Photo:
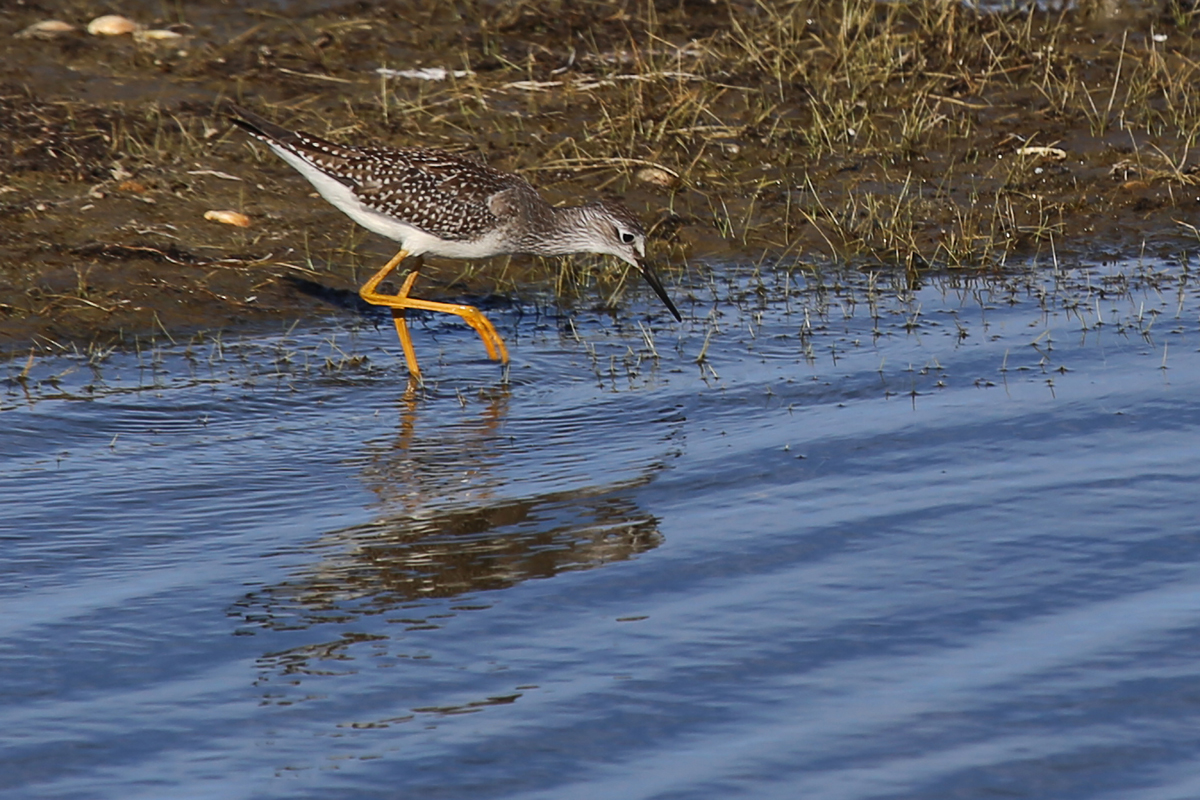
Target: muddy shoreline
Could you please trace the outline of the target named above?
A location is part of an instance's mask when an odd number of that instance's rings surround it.
[[[0,12],[0,355],[122,345],[132,337],[275,325],[332,313],[358,313],[352,291],[392,252],[390,243],[356,228],[273,155],[231,127],[218,108],[229,97],[285,124],[351,143],[425,144],[476,154],[497,167],[524,172],[555,203],[593,192],[620,196],[652,226],[653,252],[684,313],[707,314],[688,302],[687,280],[706,264],[736,258],[789,269],[881,269],[916,277],[928,271],[997,272],[1010,262],[1079,263],[1141,253],[1185,262],[1198,243],[1200,102],[1192,91],[1200,68],[1197,16],[1175,4],[1120,7],[1086,3],[1067,13],[977,13],[954,4],[699,3],[286,3],[241,10],[218,0],[189,3],[165,19],[162,4],[133,0],[120,6],[15,2]],[[421,284],[430,298],[554,303],[602,310],[639,286],[606,261],[512,258],[477,264],[431,260]],[[138,35],[87,34],[88,21],[116,10],[142,27]],[[44,35],[17,35],[50,18],[76,28]],[[248,228],[206,220],[214,209],[247,215]]]

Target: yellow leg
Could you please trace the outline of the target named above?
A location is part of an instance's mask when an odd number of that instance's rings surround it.
[[[404,309],[391,308],[394,323],[410,374],[411,378],[419,384],[423,381],[417,360],[414,346],[407,325]]]
[[[404,309],[411,308],[454,314],[459,316],[479,334],[490,358],[508,363],[508,354],[506,346],[491,322],[477,309],[469,305],[445,303],[412,298],[408,295],[419,273],[415,270],[409,274],[396,295],[385,295],[377,292],[378,285],[408,256],[407,251],[401,250],[361,287],[359,293],[363,300],[371,304],[389,307],[392,311],[394,321],[410,372],[419,381],[420,372],[415,353],[404,315]]]

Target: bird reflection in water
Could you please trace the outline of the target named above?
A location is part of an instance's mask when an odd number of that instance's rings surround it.
[[[506,391],[485,398],[482,410],[460,424],[447,426],[443,417],[422,429],[421,404],[411,393],[400,400],[398,429],[393,441],[370,446],[361,477],[378,499],[375,521],[328,532],[312,549],[321,559],[292,579],[249,595],[237,609],[254,627],[281,630],[332,624],[330,641],[273,654],[263,666],[288,673],[327,672],[330,660],[346,660],[352,645],[362,640],[361,617],[383,614],[386,622],[403,624],[406,631],[440,627],[461,611],[489,607],[476,593],[507,588],[533,578],[549,578],[566,571],[589,569],[629,559],[661,544],[657,520],[637,506],[637,489],[650,481],[662,463],[646,464],[634,478],[612,482],[587,482],[587,454],[580,458],[582,479],[572,488],[521,495],[511,462],[516,457],[528,460],[546,439],[528,442],[502,434],[509,399]],[[591,436],[574,436],[580,447],[594,446]],[[546,420],[547,438],[554,439],[555,422]],[[371,640],[387,639],[394,628],[389,628]],[[356,634],[340,630],[355,624]],[[561,458],[561,440],[553,453]]]

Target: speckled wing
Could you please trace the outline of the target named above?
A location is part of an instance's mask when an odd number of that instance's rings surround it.
[[[441,151],[420,149],[356,148],[355,157],[345,160],[342,173],[356,197],[366,206],[447,240],[470,240],[488,234],[501,223],[494,213],[492,201],[498,194],[511,190],[519,191],[529,185],[520,177],[503,173],[465,158]]]
[[[370,209],[390,216],[445,240],[468,241],[492,232],[501,222],[493,211],[505,209],[528,193],[537,193],[522,177],[501,172],[461,156],[433,149],[342,146],[305,132],[286,129],[233,104],[227,104],[232,122],[266,143],[285,149],[330,178],[348,187],[356,198]]]

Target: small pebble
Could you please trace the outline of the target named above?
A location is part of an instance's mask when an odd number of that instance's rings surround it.
[[[153,29],[149,30],[140,30],[133,32],[134,39],[140,42],[171,42],[183,38],[183,35],[174,31],[163,29]]]
[[[239,212],[228,210],[209,210],[203,216],[207,220],[240,227],[248,227],[252,224],[250,218],[246,215]]]
[[[27,38],[50,39],[76,30],[74,26],[58,20],[44,20],[31,25],[16,34],[15,38]]]
[[[92,20],[87,27],[88,33],[94,35],[114,36],[130,34],[142,28],[137,23],[125,17],[117,15],[105,15]]]
[[[678,181],[677,177],[663,169],[655,167],[644,167],[635,172],[635,178],[641,182],[660,187],[670,187],[675,185]]]

